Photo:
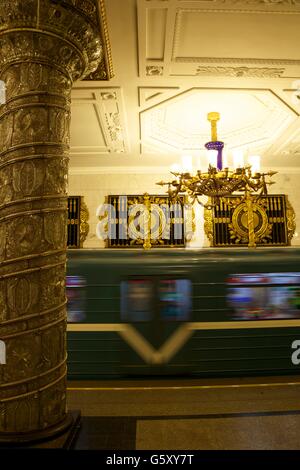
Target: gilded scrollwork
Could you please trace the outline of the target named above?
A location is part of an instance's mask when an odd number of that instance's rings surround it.
[[[89,218],[89,213],[88,208],[86,204],[83,200],[83,197],[81,197],[80,206],[80,246],[83,247],[83,244],[87,237],[89,232],[89,226],[88,222]]]
[[[51,308],[56,305],[60,307],[64,304],[65,300],[65,270],[63,266],[52,269],[45,270],[42,276],[41,281],[40,299],[42,311]]]
[[[7,259],[18,257],[18,255],[25,255],[34,252],[38,248],[39,242],[39,238],[41,235],[41,218],[34,215],[30,215],[27,217],[22,216],[14,218],[14,220],[8,222],[6,221],[7,232],[7,236],[6,251]]]
[[[172,248],[185,246],[186,241],[191,241],[194,235],[196,227],[195,220],[195,214],[193,208],[187,204],[184,196],[180,196],[175,203],[168,196],[158,195],[151,195],[145,193],[141,195],[125,196],[126,202],[119,196],[108,196],[106,200],[108,204],[112,205],[116,215],[118,212],[117,208],[121,207],[120,211],[126,215],[126,229],[124,224],[123,226],[127,234],[127,239],[125,240],[120,228],[124,221],[123,216],[114,215],[112,218],[108,212],[99,217],[105,231],[111,230],[112,237],[108,237],[106,241],[106,246],[112,248],[120,248],[141,246],[145,249],[149,249],[152,247],[168,247]]]
[[[42,421],[44,427],[51,426],[55,425],[58,421],[66,412],[66,384],[64,379],[60,379],[62,380],[54,387],[48,388],[43,395],[41,406],[42,414]]]
[[[292,239],[294,236],[296,229],[296,215],[294,210],[287,196],[285,196],[286,209],[287,229],[287,234],[289,243],[291,244]]]
[[[11,114],[7,114],[0,118],[0,125],[1,145],[1,149],[4,151],[9,147],[11,140],[13,132],[13,122],[14,116]]]
[[[4,321],[6,319],[7,313],[7,309],[6,294],[4,290],[4,287],[1,282],[0,287],[0,322]]]
[[[5,168],[1,170],[0,171],[0,206],[6,203],[11,201],[13,196],[13,189],[11,183],[11,172],[9,169]]]
[[[41,91],[47,91],[49,88],[55,90],[58,95],[64,95],[68,98],[70,95],[71,81],[64,73],[56,70],[51,67],[37,63],[26,62],[11,66],[3,72],[2,79],[6,85],[6,94],[8,102],[12,96],[15,98],[19,95],[32,91],[37,88]]]
[[[252,237],[256,245],[281,246],[286,246],[291,244],[291,240],[295,232],[296,227],[295,218],[295,213],[288,200],[287,196],[283,195],[275,195],[273,194],[258,198],[254,196],[251,202],[251,217],[250,224]],[[205,232],[210,241],[211,246],[228,246],[233,245],[242,246],[249,243],[250,234],[249,223],[249,208],[244,200],[239,197],[234,196],[232,197],[224,197],[218,202],[213,200],[211,209],[205,209]]]
[[[266,211],[266,205],[263,198],[258,201],[258,203],[252,203],[253,219],[253,233],[254,239],[256,244],[262,243],[268,239],[272,239],[272,223],[270,223]],[[228,225],[230,237],[236,244],[249,242],[248,221],[248,209],[246,203],[242,202],[243,203],[238,203],[233,212],[231,221]]]
[[[28,91],[30,91],[35,90],[40,88],[43,82],[44,76],[44,68],[42,64],[34,63],[27,63],[29,64],[25,64],[21,67],[21,81],[22,85],[26,84],[26,87]]]
[[[213,244],[214,238],[213,219],[213,215],[212,210],[205,207],[204,210],[204,230],[205,234],[209,241],[212,246]],[[210,201],[209,199],[208,204],[211,204],[211,200]]]
[[[26,137],[26,143],[42,142],[47,134],[47,130],[48,116],[47,109],[41,106],[35,106],[33,104],[31,108],[20,109],[15,113],[14,120],[19,125],[14,126],[14,130],[12,138],[14,145],[18,145],[22,143]]]
[[[39,181],[37,177],[37,169],[36,165],[34,161],[26,161],[20,163],[13,166],[12,176],[13,186],[15,193],[20,193],[27,196],[31,195],[35,191],[39,184]]]
[[[54,108],[55,109],[51,109],[49,118],[50,122],[50,126],[51,140],[58,141],[63,142],[61,143],[69,144],[69,130],[70,114],[69,110],[66,110]]]
[[[6,86],[6,96],[9,100],[10,96],[14,96],[20,88],[21,84],[21,79],[20,75],[21,71],[21,64],[19,64],[5,70],[3,74],[2,75],[2,80],[5,82]]]
[[[38,300],[39,288],[38,284],[32,282],[26,277],[16,277],[18,278],[9,279],[7,286],[7,304],[11,312],[10,319],[24,315],[31,310],[32,311]]]
[[[45,215],[44,220],[44,239],[48,242],[51,247],[61,248],[65,248],[66,244],[66,214],[64,213],[56,214],[58,213],[50,213]]]
[[[68,166],[68,157],[64,156],[60,158],[56,159],[52,158],[48,163],[45,169],[45,189],[47,192],[52,191],[57,192],[61,194],[67,194],[67,188]]]
[[[100,20],[95,23],[88,15],[82,15],[82,8],[72,4],[72,15],[69,9],[64,7],[64,1],[57,4],[49,0],[40,3],[36,0],[28,5],[21,0],[10,2],[6,11],[2,1],[0,5],[0,30],[8,30],[3,42],[3,53],[0,58],[0,62],[7,64],[17,59],[17,55],[22,55],[29,58],[32,50],[39,50],[40,55],[48,62],[52,60],[58,67],[62,62],[68,72],[74,61],[81,60],[81,71],[76,69],[73,79],[78,79],[82,74],[87,75],[95,71],[103,59],[103,35],[100,31]],[[9,26],[19,26],[19,31],[9,32]],[[39,15],[40,31],[35,31],[37,19],[37,14]],[[7,21],[7,9],[11,12]],[[63,47],[71,49],[68,54]],[[79,54],[78,51],[84,51],[84,54]],[[46,33],[56,33],[51,35]]]

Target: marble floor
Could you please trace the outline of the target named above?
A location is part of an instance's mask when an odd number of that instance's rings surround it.
[[[158,380],[105,381],[99,382],[68,382],[68,409],[80,409],[82,414],[82,426],[75,449],[138,450],[244,450],[300,449],[300,376],[291,377],[267,377],[240,379]]]

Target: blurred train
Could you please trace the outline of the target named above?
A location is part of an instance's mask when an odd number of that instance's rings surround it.
[[[253,250],[243,249],[163,250],[69,250],[67,270],[68,322],[68,373],[70,379],[94,379],[135,376],[175,376],[182,375],[206,377],[299,374],[300,369],[291,362],[292,342],[300,338],[300,248],[264,248]]]

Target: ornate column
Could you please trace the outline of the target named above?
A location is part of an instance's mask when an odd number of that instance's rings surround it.
[[[0,441],[29,439],[53,434],[69,425],[66,410],[66,309],[65,286],[67,212],[67,184],[70,112],[70,93],[73,81],[92,73],[103,60],[102,36],[97,19],[98,8],[93,0],[69,0],[60,2],[48,0],[0,0],[0,78],[5,82],[7,89],[6,104],[0,107],[0,339],[6,344],[6,365],[0,365]]]

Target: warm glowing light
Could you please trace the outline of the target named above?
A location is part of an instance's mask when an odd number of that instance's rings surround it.
[[[223,168],[227,168],[229,167],[229,163],[228,154],[226,150],[224,151],[223,149],[223,158],[222,156],[223,162]]]
[[[236,168],[240,168],[244,167],[244,152],[241,150],[234,150],[233,153],[233,167]]]
[[[248,158],[248,162],[250,166],[251,164],[251,169],[253,174],[258,173],[260,173],[261,165],[261,157],[259,156],[249,156]]]
[[[182,168],[184,172],[193,172],[193,157],[189,155],[183,155],[182,158]]]
[[[181,166],[177,163],[173,163],[175,164],[172,164],[170,168],[171,172],[176,173],[180,173],[181,171]]]
[[[216,150],[207,150],[207,154],[208,160],[209,165],[210,165],[215,168],[217,167],[217,163],[218,151]]]

